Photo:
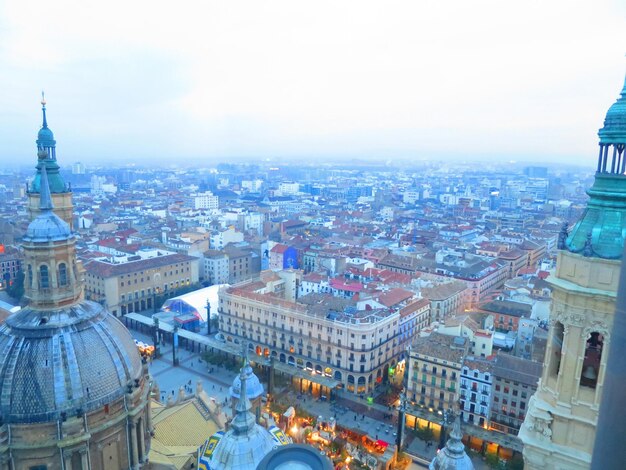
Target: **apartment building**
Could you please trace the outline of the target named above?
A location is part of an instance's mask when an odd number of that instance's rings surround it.
[[[476,424],[482,427],[487,427],[487,423],[490,415],[491,395],[492,391],[494,361],[469,356],[465,358],[461,373],[460,398],[461,417],[464,421],[472,424]]]
[[[136,255],[107,257],[85,261],[84,265],[85,273],[85,295],[87,299],[103,303],[114,315],[119,316],[129,313],[154,308],[155,296],[166,292],[170,292],[184,286],[197,283],[199,278],[198,258],[186,255],[158,250],[140,250]]]
[[[215,195],[210,191],[205,192],[192,194],[185,198],[185,205],[193,209],[216,210],[219,208],[219,197]]]
[[[502,332],[517,331],[521,320],[525,318],[530,318],[532,311],[532,305],[520,302],[504,300],[494,300],[480,306],[480,310],[494,316],[494,326],[497,330]]]
[[[228,283],[229,277],[229,262],[228,257],[224,251],[216,250],[206,250],[203,255],[203,279],[211,285]]]
[[[210,243],[209,248],[216,250],[220,250],[224,248],[227,244],[232,243],[238,243],[243,241],[244,237],[243,233],[236,230],[232,227],[227,228],[218,230],[210,235]]]
[[[17,248],[0,244],[0,289],[4,289],[14,281],[18,273],[21,269],[23,256]]]
[[[418,405],[434,410],[443,410],[453,407],[459,397],[459,382],[464,359],[468,351],[468,340],[462,337],[445,335],[432,332],[429,336],[421,337],[414,340],[409,353],[409,367],[407,385],[409,400]]]
[[[371,392],[378,384],[385,383],[405,352],[405,347],[399,340],[407,328],[400,311],[387,308],[374,308],[359,310],[354,299],[334,297],[329,294],[314,293],[297,298],[300,270],[288,270],[279,272],[263,271],[259,278],[220,290],[219,298],[220,328],[227,342],[237,343],[243,339],[251,342],[257,354],[267,357],[273,356],[278,361],[303,369],[313,376],[318,375],[333,379],[349,393],[362,394]],[[320,393],[319,385],[302,374],[297,385],[301,391]],[[419,308],[406,316],[414,323]]]
[[[431,287],[422,287],[421,292],[422,296],[430,301],[431,321],[442,321],[451,316],[454,316],[464,311],[466,300],[466,296],[468,292],[466,284],[460,281],[454,281],[437,284]]]
[[[484,358],[492,355],[494,335],[492,331],[482,328],[480,324],[475,320],[475,316],[470,314],[465,314],[446,319],[444,323],[439,325],[437,329],[438,333],[455,336],[461,336],[468,339],[468,353],[474,356]]]
[[[493,386],[492,400],[490,408],[490,428],[505,433],[517,435],[526,415],[530,398],[535,392],[542,373],[542,363],[529,360],[502,353],[495,357],[493,369]]]

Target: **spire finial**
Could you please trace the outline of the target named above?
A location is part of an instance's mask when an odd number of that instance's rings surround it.
[[[242,343],[242,350],[243,366],[245,366],[248,362],[248,343],[244,341]]]
[[[43,163],[41,170],[40,198],[40,208],[42,211],[47,210],[52,210],[53,206],[47,173],[46,165]]]
[[[242,367],[239,376],[241,385],[238,403],[235,408],[235,415],[232,421],[232,426],[236,434],[244,434],[255,425],[256,421],[254,414],[250,411],[252,407],[251,403],[247,396],[246,384],[248,376],[245,371],[245,364],[247,361],[247,342],[243,340],[242,345],[244,348],[244,367]]]
[[[41,101],[43,117],[43,122],[42,126],[43,128],[47,128],[46,109],[46,103],[44,91],[42,89],[42,97]]]

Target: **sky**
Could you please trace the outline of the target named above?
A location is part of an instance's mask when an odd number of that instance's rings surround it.
[[[8,164],[36,159],[35,138],[41,122],[40,92],[45,89],[49,124],[57,141],[57,156],[62,165],[80,161],[86,164],[249,160],[278,158],[299,161],[367,159],[404,160],[508,160],[594,164],[597,154],[597,132],[610,105],[618,98],[626,71],[626,1],[524,0],[296,1],[142,1],[21,1],[0,0],[0,155],[0,160]]]

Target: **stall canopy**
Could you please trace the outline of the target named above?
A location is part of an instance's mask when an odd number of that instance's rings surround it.
[[[207,315],[206,307],[207,301],[210,303],[212,316],[217,315],[218,305],[218,290],[222,287],[227,285],[221,284],[200,289],[166,300],[161,309],[161,313],[156,315],[159,319],[167,321],[172,321],[161,314],[166,313],[170,313],[176,316],[183,314],[194,314],[201,322],[207,322],[206,314]]]

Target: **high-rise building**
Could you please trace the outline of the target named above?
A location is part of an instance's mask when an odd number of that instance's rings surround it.
[[[57,163],[56,156],[56,142],[52,130],[48,127],[46,113],[46,102],[42,94],[42,106],[43,122],[36,141],[38,153],[38,161],[36,167],[37,170],[34,178],[28,189],[28,210],[31,221],[40,213],[40,196],[41,176],[42,168],[45,166],[48,178],[54,212],[73,229],[73,209],[72,194],[71,190],[59,172],[60,167]]]
[[[525,469],[586,469],[590,467],[607,360],[608,345],[611,340],[626,223],[626,84],[618,100],[607,112],[603,128],[599,130],[600,148],[594,184],[588,191],[589,199],[585,213],[568,234],[565,226],[559,237],[556,269],[547,280],[553,288],[553,301],[550,314],[550,331],[543,372],[537,392],[530,400],[528,412],[519,433],[524,443]],[[616,403],[609,406],[622,406]]]
[[[40,160],[36,182],[38,207],[23,239],[25,277],[25,296],[29,301],[28,306],[8,317],[0,333],[0,467],[16,469],[45,469],[100,470],[136,468],[146,460],[150,442],[151,422],[149,403],[150,384],[147,365],[142,360],[130,334],[123,325],[100,305],[83,299],[82,275],[76,259],[76,239],[68,223],[54,212],[48,168],[58,169],[50,146],[41,145],[38,151],[47,153]],[[53,172],[53,185],[62,190],[60,176]],[[42,136],[51,138],[51,133]]]

